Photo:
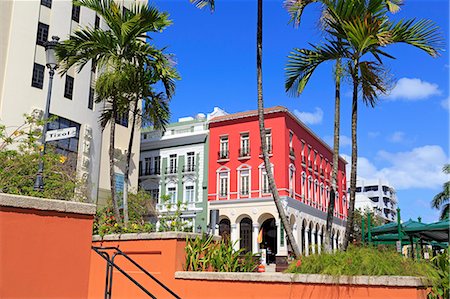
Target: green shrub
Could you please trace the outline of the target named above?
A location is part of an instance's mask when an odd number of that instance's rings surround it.
[[[432,291],[428,294],[428,298],[431,299],[450,298],[450,274],[449,276],[450,268],[450,257],[447,249],[445,252],[436,256],[431,259],[432,264],[434,265],[437,271],[437,278],[433,282]]]
[[[214,242],[212,236],[202,235],[204,236],[193,239],[187,239],[185,248],[186,256],[185,270],[190,271],[205,271],[209,270],[217,272],[253,272],[256,268],[258,264],[256,256],[250,252],[244,253],[243,249],[235,250],[232,242],[227,239],[223,239],[218,242]]]
[[[304,256],[290,264],[287,272],[293,273],[316,274],[324,274],[336,276],[345,275],[353,276],[358,275],[378,276],[385,275],[414,276],[427,278],[434,282],[437,277],[437,272],[430,262],[424,261],[415,261],[404,257],[392,250],[387,248],[361,247],[349,247],[347,251],[338,251],[331,254],[327,254]]]

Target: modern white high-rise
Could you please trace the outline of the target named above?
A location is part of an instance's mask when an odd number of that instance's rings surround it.
[[[395,189],[387,181],[379,179],[371,180],[361,180],[357,180],[355,205],[355,209],[360,209],[363,211],[368,208],[372,210],[374,214],[388,221],[397,221],[397,210],[398,203]]]
[[[84,7],[74,7],[71,1],[53,0],[17,1],[4,0],[0,2],[0,122],[11,128],[21,125],[24,121],[23,114],[41,113],[45,108],[49,78],[49,72],[45,66],[46,62],[44,43],[53,36],[58,36],[61,41],[69,38],[70,34],[80,27],[89,26],[106,28],[104,22],[92,11]],[[79,72],[72,68],[64,75],[55,74],[53,83],[50,114],[59,117],[51,124],[49,129],[77,127],[76,137],[55,142],[56,147],[76,163],[77,174],[88,182],[88,200],[94,202],[107,198],[109,187],[109,160],[108,156],[109,138],[109,127],[102,131],[98,121],[103,105],[94,103],[93,83],[97,75],[97,71],[90,62]],[[127,147],[129,132],[127,127],[119,125],[116,131],[116,151],[123,153]],[[132,167],[131,187],[137,187],[137,167],[138,155],[133,155],[134,169]],[[137,130],[134,146],[134,151],[139,152],[139,130]],[[120,165],[115,169],[119,176],[122,171]]]

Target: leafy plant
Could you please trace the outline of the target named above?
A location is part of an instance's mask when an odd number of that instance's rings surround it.
[[[251,252],[243,253],[243,249],[235,250],[234,247],[237,241],[234,243],[224,239],[219,242],[213,242],[213,236],[204,235],[201,237],[186,240],[186,257],[185,270],[190,271],[204,271],[209,270],[217,272],[253,272],[256,268],[258,264],[256,255]]]
[[[82,191],[86,183],[77,178],[75,168],[67,161],[67,157],[58,153],[51,146],[47,146],[45,153],[43,156],[44,164],[44,177],[45,187],[42,192],[34,190],[34,184],[38,168],[40,156],[40,151],[44,149],[39,142],[41,135],[41,128],[47,122],[52,121],[52,118],[46,121],[41,120],[38,116],[24,115],[25,120],[23,124],[14,128],[6,128],[6,126],[0,124],[0,192],[22,195],[68,200],[85,201],[87,197]]]
[[[160,213],[160,217],[159,222],[160,224],[158,230],[161,231],[177,231],[192,232],[192,223],[186,220],[181,217],[183,213],[186,209],[186,205],[182,201],[178,201],[175,203],[171,202],[171,198],[170,195],[161,195],[161,201],[165,204],[168,211]]]
[[[388,248],[360,247],[349,246],[348,251],[338,251],[334,253],[317,255],[304,256],[290,264],[287,272],[293,273],[316,274],[324,274],[336,276],[345,275],[355,276],[356,275],[367,275],[371,276],[390,275],[415,276],[428,278],[433,284],[437,277],[437,271],[430,262],[424,261],[415,261],[404,257],[400,255],[393,250]]]
[[[431,260],[437,271],[437,278],[433,281],[433,285],[431,291],[428,295],[428,299],[442,299],[450,297],[450,285],[449,287],[450,277],[449,273],[450,271],[450,255],[447,249],[445,252],[434,257]]]

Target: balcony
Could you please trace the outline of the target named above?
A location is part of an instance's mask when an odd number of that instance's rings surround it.
[[[221,150],[223,151],[219,151],[218,154],[218,160],[229,160],[229,151],[227,150]]]
[[[239,158],[242,159],[249,158],[250,156],[250,148],[242,148],[240,149],[239,150]]]
[[[156,175],[160,175],[161,173],[160,168],[151,168],[147,169],[141,169],[140,176],[145,176]]]
[[[269,155],[272,155],[273,153],[272,149],[272,145],[268,145],[267,149],[268,147],[268,150],[267,151]],[[263,148],[261,145],[260,150],[260,156],[264,155],[263,154]]]
[[[249,190],[240,190],[240,196],[248,196],[249,194]]]
[[[184,165],[182,169],[182,172],[185,173],[192,173],[196,171],[196,165],[188,164],[189,165]]]
[[[228,193],[226,192],[219,192],[219,196],[220,198],[224,198],[228,197]]]
[[[177,173],[177,167],[167,167],[165,171],[165,173],[166,175],[175,174]]]

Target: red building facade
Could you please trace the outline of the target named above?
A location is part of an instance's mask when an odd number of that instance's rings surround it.
[[[208,198],[210,209],[219,209],[221,233],[226,232],[230,234],[232,239],[240,240],[239,247],[244,247],[255,252],[264,247],[271,247],[270,251],[286,256],[288,248],[284,241],[284,234],[270,193],[262,157],[257,111],[249,111],[213,118],[209,124],[209,153]],[[331,186],[332,158],[332,149],[319,138],[284,107],[276,107],[265,109],[265,122],[268,148],[276,184],[295,233],[295,238],[306,255],[312,250],[318,250],[323,241],[324,226],[326,221],[326,212]],[[335,212],[335,228],[333,238],[334,245],[338,246],[343,235],[343,226],[347,213],[345,161],[340,157],[338,168],[338,193]],[[272,230],[271,237],[267,235],[268,243],[254,241],[262,227],[266,232]]]

